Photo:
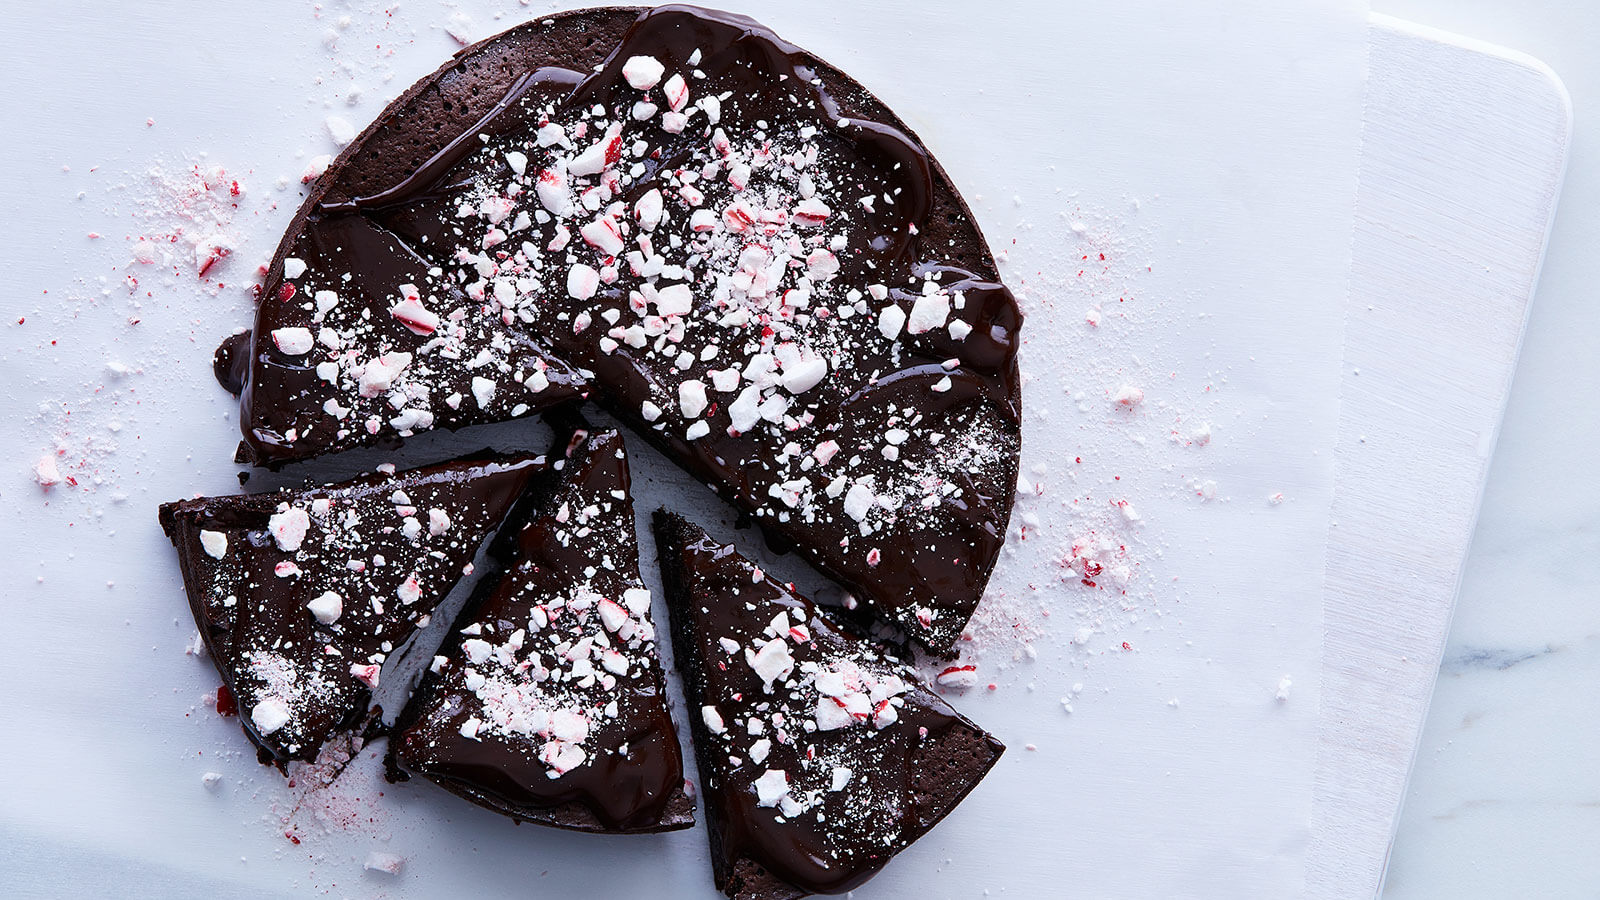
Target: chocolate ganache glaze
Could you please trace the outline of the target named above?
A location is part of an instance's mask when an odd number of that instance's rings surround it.
[[[470,566],[479,549],[545,464],[543,457],[483,455],[396,474],[380,473],[329,486],[179,501],[160,507],[160,523],[176,547],[192,611],[208,652],[237,701],[242,726],[267,763],[314,759],[329,739],[365,718],[385,660],[421,627]]]
[[[811,893],[839,893],[857,887],[956,806],[997,761],[1004,747],[927,689],[906,666],[840,628],[809,601],[768,578],[750,562],[677,515],[661,511],[655,523],[677,665],[682,672],[704,795],[716,887],[738,900],[787,900]]]
[[[510,61],[494,103],[407,171],[370,185],[343,174],[368,158],[356,152],[324,176],[346,187],[315,194],[301,233],[271,268],[243,381],[247,457],[266,463],[387,437],[527,413],[587,393],[749,516],[777,545],[792,547],[930,650],[949,652],[979,600],[1005,536],[1020,451],[1020,390],[1015,358],[1021,315],[970,215],[943,172],[894,115],[847,77],[744,17],[674,5],[646,11],[581,12],[588,54],[561,61],[533,51]],[[533,46],[564,23],[552,18],[494,38]],[[316,321],[282,334],[284,310]],[[378,128],[407,130],[392,108]],[[594,62],[592,44],[608,40],[611,53]]]
[[[640,579],[628,467],[621,436],[612,431],[574,438],[570,457],[552,464],[560,477],[537,488],[538,498],[498,535],[491,550],[505,570],[482,583],[402,715],[391,744],[391,772],[422,774],[455,793],[514,818],[578,830],[617,833],[673,830],[693,825],[693,803],[684,792],[682,756],[669,714],[650,612],[651,596]]]

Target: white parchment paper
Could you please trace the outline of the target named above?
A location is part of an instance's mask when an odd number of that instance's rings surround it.
[[[1362,2],[1181,4],[1139,0],[1099,4],[733,3],[853,74],[908,119],[970,200],[1027,312],[1025,500],[967,654],[981,681],[954,702],[1011,746],[1000,766],[957,812],[856,896],[1284,897],[1301,891],[1315,756],[1322,580],[1364,69]],[[458,46],[448,32],[481,38],[539,12],[541,5],[292,3],[195,7],[170,0],[69,15],[57,4],[26,2],[8,11],[16,41],[0,64],[10,139],[0,143],[0,193],[9,217],[0,341],[0,523],[9,562],[0,578],[0,872],[15,894],[169,896],[175,887],[245,895],[426,896],[442,893],[565,897],[712,896],[702,831],[609,840],[515,826],[427,785],[386,786],[359,765],[333,790],[307,793],[257,765],[234,721],[216,718],[199,700],[218,680],[207,662],[182,652],[193,632],[172,554],[154,519],[159,501],[235,490],[233,402],[209,378],[210,349],[249,314],[243,291],[298,204],[298,178],[310,157],[330,151],[329,116],[360,125]],[[673,504],[754,550],[710,496],[635,444],[640,511]],[[169,236],[182,249],[227,216],[224,288],[202,287],[190,261],[132,264],[138,237]],[[414,464],[456,449],[539,444],[537,430],[514,427],[415,441],[397,461]],[[188,168],[222,166],[244,185],[236,211],[182,196]],[[47,453],[80,482],[40,491],[30,467]],[[361,870],[373,849],[407,858],[398,877]],[[816,585],[790,560],[772,566]],[[200,785],[206,771],[224,775],[215,792]]]

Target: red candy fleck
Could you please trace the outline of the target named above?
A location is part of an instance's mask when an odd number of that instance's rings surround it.
[[[216,712],[222,716],[237,716],[239,711],[237,701],[231,689],[226,685],[221,685],[217,690],[215,704]]]

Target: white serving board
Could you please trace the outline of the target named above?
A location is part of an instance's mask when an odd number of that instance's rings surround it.
[[[1307,893],[1318,900],[1372,897],[1380,891],[1389,849],[1447,637],[1451,614],[1566,165],[1573,114],[1564,86],[1548,66],[1519,53],[1374,13],[1343,384],[1335,495],[1326,580],[1322,729]]]

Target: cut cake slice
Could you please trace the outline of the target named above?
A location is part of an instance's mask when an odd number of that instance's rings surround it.
[[[945,816],[974,788],[1004,752],[1002,745],[931,692],[907,666],[841,628],[807,599],[769,578],[751,562],[674,513],[660,511],[654,520],[677,666],[682,674],[704,797],[715,885],[735,900],[791,900],[814,893],[840,893],[857,887]]]
[[[481,584],[403,715],[391,745],[391,772],[421,774],[467,799],[519,820],[589,832],[627,833],[675,830],[693,825],[693,801],[685,794],[682,755],[668,711],[649,594],[640,577],[629,471],[622,438],[614,430],[588,436],[579,431],[567,459],[552,464],[560,473],[495,541],[493,553],[505,571]]]
[[[485,538],[498,527],[535,476],[547,468],[543,457],[482,455],[395,474],[390,470],[327,486],[187,500],[162,505],[159,520],[177,550],[189,601],[207,650],[237,702],[242,725],[265,763],[315,759],[322,746],[339,731],[355,727],[366,714],[385,659],[427,623],[435,607],[468,571]]]

